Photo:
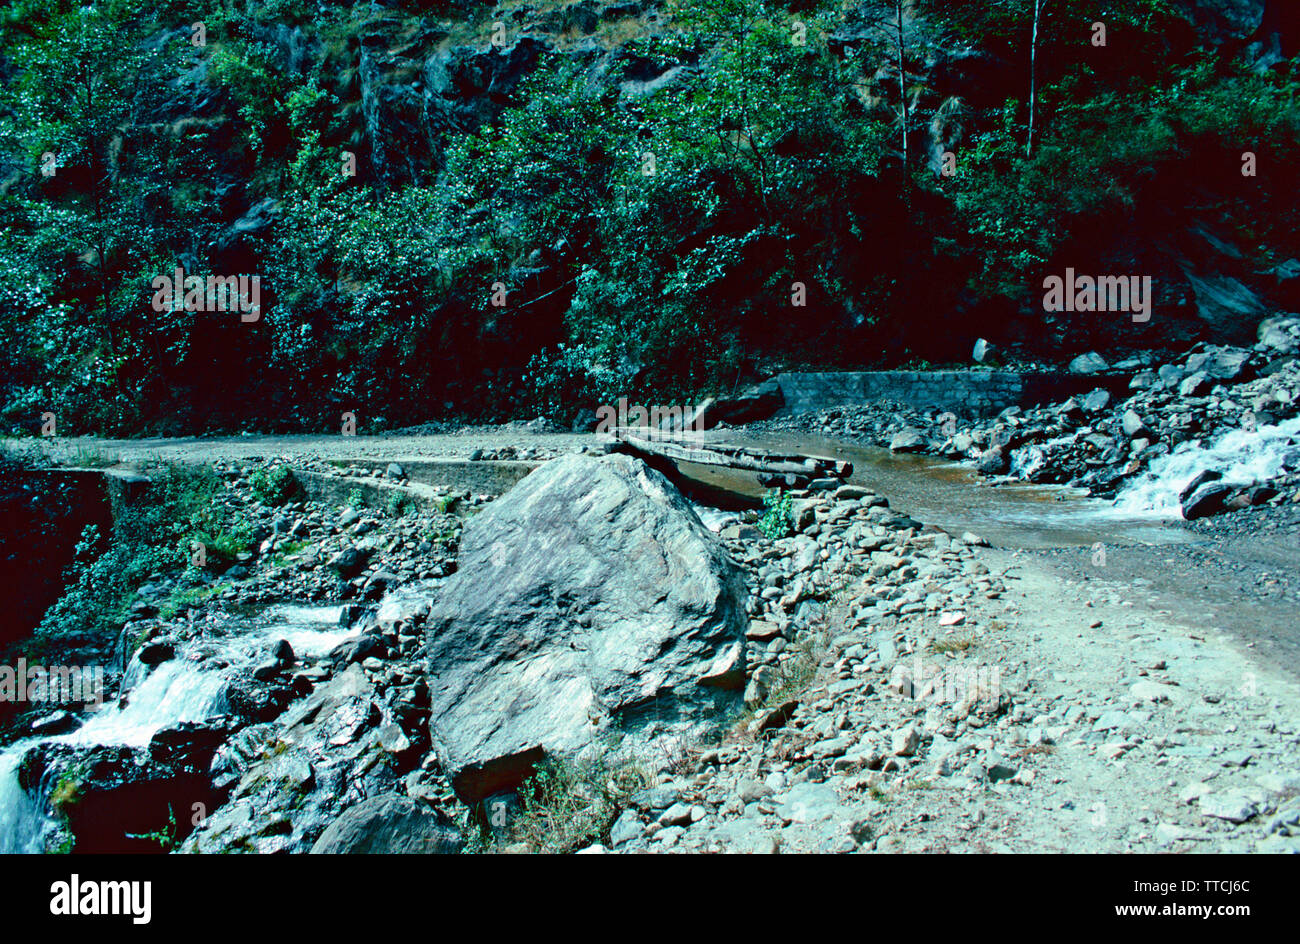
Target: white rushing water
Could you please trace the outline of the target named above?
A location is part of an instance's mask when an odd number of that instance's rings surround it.
[[[1183,444],[1169,454],[1153,461],[1146,472],[1125,487],[1115,499],[1114,509],[1123,515],[1168,518],[1181,518],[1179,494],[1200,472],[1207,470],[1221,472],[1225,484],[1247,486],[1274,478],[1283,472],[1289,454],[1294,462],[1296,448],[1300,448],[1300,417],[1272,426],[1263,426],[1251,431],[1243,429],[1233,430],[1208,442],[1194,440]]]
[[[12,745],[0,754],[0,853],[36,853],[42,851],[41,844],[46,818],[31,798],[19,785],[17,769],[25,750],[37,742],[33,740],[27,740]]]
[[[42,852],[44,833],[51,824],[47,815],[19,785],[18,768],[24,754],[39,742],[81,745],[123,745],[135,747],[147,745],[157,732],[184,722],[196,722],[216,717],[226,710],[222,693],[226,676],[180,654],[160,665],[118,699],[100,706],[76,731],[44,738],[27,738],[0,751],[0,853]],[[263,658],[277,639],[287,639],[298,657],[318,657],[360,632],[360,625],[352,629],[337,628],[341,607],[275,606],[250,624],[246,632],[224,638],[222,655],[234,662]]]
[[[1076,433],[1052,439],[1040,444],[1033,444],[1015,449],[1011,452],[1009,478],[1013,479],[1026,480],[1046,465],[1051,452],[1057,447],[1073,443],[1077,437]]]

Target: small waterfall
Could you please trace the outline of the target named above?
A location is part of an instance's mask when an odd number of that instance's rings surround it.
[[[42,853],[44,830],[47,822],[46,817],[26,791],[19,786],[18,767],[27,749],[35,744],[35,740],[28,739],[10,746],[0,753],[0,853]]]
[[[145,746],[156,732],[183,722],[201,721],[220,713],[220,698],[224,680],[222,673],[215,671],[202,671],[198,664],[179,658],[161,664],[141,682],[125,694],[124,698],[99,710],[78,730],[49,740],[86,745],[115,744],[131,746]]]
[[[1209,446],[1197,439],[1183,444],[1169,454],[1152,461],[1147,471],[1124,488],[1115,500],[1115,510],[1128,515],[1167,518],[1181,518],[1180,493],[1200,472],[1208,470],[1221,472],[1225,484],[1247,486],[1277,477],[1290,465],[1294,466],[1298,458],[1300,418],[1294,418],[1273,426],[1263,426],[1254,430],[1236,429],[1217,437]]]
[[[146,674],[138,662],[133,662],[124,679],[131,686],[118,699],[100,707],[75,731],[42,739],[28,738],[0,750],[0,853],[42,853],[44,836],[51,822],[47,814],[19,784],[18,768],[25,753],[38,743],[62,743],[87,746],[104,745],[146,746],[157,732],[184,722],[198,722],[218,716],[226,711],[222,693],[228,673],[205,668],[207,662],[188,659],[185,651]],[[241,631],[221,638],[221,653],[228,661],[248,667],[265,657],[274,641],[286,638],[299,657],[317,658],[360,631],[360,626],[350,629],[338,627],[341,606],[310,607],[280,606],[267,611]]]

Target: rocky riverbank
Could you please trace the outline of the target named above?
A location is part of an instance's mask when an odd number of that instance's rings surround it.
[[[294,497],[269,505],[252,488],[263,463],[219,462],[225,498],[254,524],[256,546],[217,574],[159,575],[145,587],[122,634],[134,650],[112,688],[127,695],[100,715],[31,715],[15,780],[52,823],[45,848],[216,851],[1101,851],[1105,850],[1296,851],[1300,827],[1294,764],[1300,697],[1293,682],[1257,665],[1231,643],[1162,615],[1127,575],[1079,575],[923,525],[863,486],[791,494],[788,521],[734,518],[712,535],[666,481],[633,459],[596,453],[554,461],[502,498],[450,493],[431,506],[339,507]],[[187,690],[195,716],[156,730],[122,723],[164,703]],[[336,471],[402,485],[403,469],[363,463]],[[283,630],[285,604],[314,606],[311,627]]]
[[[1132,373],[1130,397],[1121,400],[1102,389],[1058,403],[1029,409],[1010,407],[994,417],[974,418],[933,410],[924,413],[892,402],[836,408],[754,424],[754,429],[806,431],[884,446],[895,451],[925,453],[970,463],[986,476],[1039,483],[1070,484],[1104,499],[1122,495],[1134,512],[1161,512],[1193,519],[1263,504],[1276,505],[1300,501],[1300,346],[1300,318],[1285,315],[1262,322],[1254,348],[1197,345],[1177,362],[1161,363],[1152,355],[1134,354],[1114,367]],[[1099,374],[1112,369],[1099,354],[1076,357],[1072,372]]]

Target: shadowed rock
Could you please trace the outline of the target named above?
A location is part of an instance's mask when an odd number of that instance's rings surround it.
[[[455,854],[460,852],[463,844],[458,831],[447,816],[397,794],[389,794],[364,800],[347,809],[325,831],[311,849],[311,854]]]

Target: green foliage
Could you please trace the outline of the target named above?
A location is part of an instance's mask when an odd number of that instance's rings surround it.
[[[0,409],[27,422],[36,408],[55,410],[85,432],[133,427],[143,418],[150,395],[164,389],[184,359],[193,315],[151,312],[145,287],[154,272],[170,271],[172,260],[161,257],[159,248],[184,231],[187,239],[203,241],[213,230],[208,193],[193,184],[210,173],[199,139],[179,149],[171,139],[174,128],[142,125],[140,117],[157,109],[170,80],[184,64],[179,44],[145,46],[141,4],[120,2],[93,7],[59,4],[54,11],[5,27],[24,40],[13,47],[14,74],[0,101],[0,146],[19,155],[37,184],[14,189],[0,204],[0,295],[15,304],[17,317],[0,328],[0,344],[18,361],[0,384]],[[46,154],[54,155],[57,169],[52,177],[39,174]]]
[[[0,191],[0,412],[7,429],[33,431],[41,411],[53,410],[67,431],[181,431],[246,425],[318,429],[354,409],[374,428],[452,413],[488,421],[542,413],[562,420],[621,395],[652,402],[689,401],[785,362],[859,366],[914,357],[944,361],[971,327],[947,322],[959,300],[1024,299],[1059,256],[1124,235],[1148,245],[1147,208],[1202,203],[1237,226],[1250,244],[1294,256],[1300,213],[1288,173],[1260,177],[1247,205],[1229,185],[1200,186],[1204,164],[1253,145],[1273,168],[1293,167],[1297,141],[1294,63],[1256,73],[1191,46],[1177,0],[1044,1],[1037,43],[1033,151],[1026,157],[1033,0],[917,0],[909,8],[911,166],[901,166],[899,91],[889,31],[873,28],[893,4],[777,3],[772,0],[670,0],[666,27],[631,36],[629,21],[603,24],[596,42],[625,45],[606,76],[577,55],[545,55],[523,80],[453,104],[442,124],[402,110],[428,92],[404,62],[447,17],[446,46],[481,44],[493,13],[471,2],[206,4],[19,0],[0,12],[0,145],[17,168]],[[207,267],[256,266],[269,306],[256,326],[220,313],[152,310],[148,284],[183,260],[200,276]],[[920,78],[935,46],[984,50],[999,105],[940,99]],[[952,123],[957,176],[939,179],[917,159],[927,129]],[[275,223],[246,238],[233,232],[237,217],[264,200]],[[385,37],[392,53],[368,72],[357,46]],[[304,32],[303,56],[270,39],[284,25]],[[196,50],[176,26],[204,19],[209,45]],[[1088,42],[1096,19],[1109,26],[1105,49]],[[340,172],[343,151],[358,157],[358,177]],[[54,178],[38,172],[45,152],[59,157]],[[805,307],[791,304],[796,282],[808,291]],[[795,18],[806,26],[806,44],[794,42]],[[405,153],[379,172],[384,150]],[[509,301],[492,304],[498,283]]]
[[[401,492],[391,491],[387,496],[385,504],[385,508],[389,516],[394,517],[403,517],[414,507],[410,496]]]
[[[522,378],[523,385],[532,391],[529,403],[538,413],[566,422],[572,419],[575,408],[615,402],[630,387],[630,378],[600,361],[595,349],[585,344],[566,345],[561,342],[554,350],[544,349],[530,360]]]
[[[1044,93],[1057,102],[1050,132],[1030,158],[1024,157],[1023,134],[1015,120],[1016,104],[1008,101],[1000,127],[978,133],[956,179],[955,207],[973,235],[973,248],[982,257],[974,285],[981,294],[1017,296],[1038,283],[1036,276],[1073,235],[1109,224],[1127,226],[1144,193],[1162,174],[1177,180],[1190,152],[1221,158],[1225,176],[1236,171],[1244,142],[1267,142],[1276,166],[1289,166],[1300,153],[1300,113],[1293,105],[1298,81],[1277,74],[1218,76],[1211,61],[1175,71],[1168,84],[1124,94],[1108,92],[1084,99],[1069,79]],[[1274,236],[1285,240],[1288,220],[1294,220],[1295,202],[1289,199],[1275,208],[1279,215]],[[1265,193],[1251,211],[1252,225],[1267,224],[1264,208],[1278,202]]]
[[[65,816],[70,808],[76,806],[83,798],[81,782],[78,775],[73,772],[60,778],[51,791],[49,797],[50,806],[55,812]]]
[[[527,843],[532,852],[542,854],[562,854],[572,852],[608,838],[609,829],[632,795],[651,784],[644,769],[631,763],[613,764],[604,757],[580,763],[549,756],[539,764],[534,775],[527,780],[520,791],[521,811],[509,828],[513,841]]]
[[[186,609],[199,606],[222,592],[230,586],[227,582],[216,584],[175,588],[163,602],[158,607],[159,615],[162,619],[169,620],[174,618],[176,614]]]
[[[261,466],[253,470],[249,477],[249,484],[257,500],[266,505],[278,506],[288,502],[299,492],[299,485],[290,468],[284,465]]]
[[[770,541],[786,537],[793,533],[792,498],[776,488],[765,493],[763,497],[764,512],[756,523],[758,528]]]
[[[176,844],[177,825],[173,808],[169,802],[168,807],[168,824],[160,829],[141,834],[129,833],[125,834],[127,838],[140,839],[158,843],[161,851],[165,853],[170,852],[175,848]]]
[[[243,550],[249,535],[247,523],[233,517],[216,501],[224,486],[209,469],[195,470],[178,466],[164,466],[150,471],[152,484],[146,496],[122,508],[110,535],[101,535],[93,525],[85,529],[76,549],[75,561],[65,579],[66,590],[44,616],[31,645],[40,652],[59,640],[103,645],[111,640],[123,623],[137,588],[153,574],[184,571],[189,565],[194,543],[204,543],[210,561]]]
[[[791,16],[775,7],[757,2],[692,2],[673,5],[674,19],[684,30],[657,50],[662,59],[708,56],[708,73],[671,84],[642,101],[620,102],[636,135],[603,133],[603,152],[617,155],[603,178],[612,200],[593,222],[596,248],[576,271],[575,291],[567,316],[571,335],[585,339],[597,363],[635,380],[630,390],[679,399],[733,378],[751,351],[768,344],[796,350],[815,344],[836,314],[875,307],[840,279],[858,218],[855,188],[875,177],[887,129],[861,118],[848,74],[850,68],[814,40],[831,22],[810,17],[808,46],[791,43]],[[795,281],[827,288],[810,302],[806,323],[789,302]]]

